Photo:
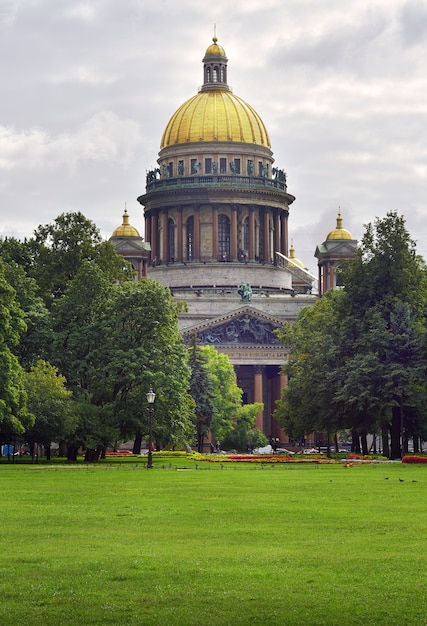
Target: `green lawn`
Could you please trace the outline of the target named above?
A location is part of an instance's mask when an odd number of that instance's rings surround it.
[[[352,466],[295,465],[251,466],[228,464],[182,464],[182,470],[163,462],[148,472],[142,464],[128,462],[90,466],[0,466],[0,481],[2,500],[0,586],[0,625],[42,624],[46,626],[128,625],[173,626],[246,624],[285,625],[427,625],[427,466],[393,464]]]

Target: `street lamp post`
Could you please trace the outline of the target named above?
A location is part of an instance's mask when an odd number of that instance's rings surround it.
[[[153,468],[152,449],[152,425],[154,413],[154,403],[156,395],[151,387],[150,390],[146,395],[148,404],[149,426],[149,433],[148,450],[147,469]]]

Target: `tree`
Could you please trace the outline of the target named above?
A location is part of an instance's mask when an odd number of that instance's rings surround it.
[[[0,258],[6,263],[15,264],[22,268],[27,276],[29,276],[34,265],[36,251],[38,247],[34,240],[25,238],[23,242],[13,237],[7,237],[5,238],[0,238]]]
[[[148,433],[148,424],[146,394],[152,387],[156,394],[155,415],[153,434],[159,446],[181,441],[189,437],[193,415],[191,398],[188,394],[190,371],[187,362],[187,355],[178,326],[178,312],[169,290],[155,281],[145,279],[138,282],[130,282],[118,285],[113,289],[111,298],[103,314],[98,331],[105,339],[104,344],[99,346],[93,357],[100,375],[98,393],[114,402],[123,437],[135,436],[135,451],[139,453],[142,436]]]
[[[0,433],[5,437],[10,437],[17,434],[21,434],[34,422],[34,417],[27,409],[27,396],[25,391],[23,371],[16,356],[11,352],[19,342],[21,334],[25,332],[24,314],[16,300],[16,293],[5,278],[4,264],[0,261]]]
[[[218,352],[213,346],[200,346],[200,350],[206,358],[206,368],[211,381],[215,407],[210,426],[211,431],[217,440],[223,441],[227,434],[233,430],[237,414],[242,404],[242,389],[238,387],[233,366],[230,361],[228,355]]]
[[[376,308],[385,313],[390,314],[396,298],[405,302],[410,306],[414,318],[421,318],[424,314],[427,293],[426,289],[427,277],[424,260],[416,252],[416,245],[406,229],[404,217],[390,211],[384,219],[376,218],[374,224],[367,223],[365,233],[357,250],[355,257],[343,263],[338,270],[346,294],[346,304],[351,314],[357,318],[363,317],[366,310]]]
[[[88,395],[92,394],[95,398],[95,404],[98,391],[99,374],[94,358],[94,354],[98,354],[105,346],[104,340],[100,341],[99,327],[100,321],[109,300],[112,296],[113,287],[103,271],[96,263],[84,259],[74,279],[70,281],[65,294],[55,302],[52,308],[52,322],[54,333],[54,339],[52,351],[52,361],[67,380],[67,386],[73,393],[76,400],[80,400],[81,395],[86,400]]]
[[[390,211],[384,219],[376,219],[374,225],[368,224],[356,257],[344,264],[340,271],[344,289],[342,316],[346,320],[348,333],[355,340],[348,344],[353,346],[352,356],[358,354],[375,355],[373,343],[369,337],[374,334],[380,340],[376,351],[380,360],[375,370],[376,388],[375,403],[382,406],[382,429],[384,433],[389,429],[391,437],[391,456],[397,458],[402,456],[404,404],[411,413],[417,402],[417,389],[425,383],[425,356],[423,348],[425,328],[425,313],[427,301],[427,270],[424,262],[416,253],[416,245],[405,228],[405,219]],[[384,437],[384,448],[388,448],[388,437]],[[366,339],[362,348],[360,338],[364,335]]]
[[[191,338],[189,348],[189,363],[191,371],[190,386],[190,393],[195,403],[195,424],[197,440],[197,448],[198,452],[203,452],[204,448],[204,440],[210,430],[212,419],[216,411],[214,385],[208,370],[208,359],[206,354],[199,345],[196,333],[194,333]]]
[[[388,453],[388,435],[391,434],[391,457],[402,456],[400,442],[404,440],[406,414],[410,416],[412,432],[418,436],[423,431],[421,399],[427,396],[419,390],[425,388],[425,321],[427,272],[423,261],[416,255],[415,247],[404,226],[404,219],[390,212],[385,219],[368,226],[355,258],[344,263],[339,271],[344,290],[327,293],[314,307],[302,309],[296,324],[287,324],[279,336],[290,351],[289,363],[283,368],[290,377],[288,386],[284,391],[276,415],[291,435],[303,436],[309,430],[326,430],[328,434],[337,429],[351,428],[354,448],[358,451],[361,443],[363,452],[367,453],[367,433],[376,433],[380,425],[385,434],[383,448]]]
[[[25,385],[28,397],[28,408],[35,416],[35,421],[32,427],[27,430],[26,437],[31,447],[33,459],[35,444],[41,444],[45,449],[46,459],[50,460],[51,450],[51,441],[59,441],[73,432],[76,423],[71,400],[72,393],[65,388],[66,379],[58,373],[58,369],[46,361],[40,360],[25,375]]]
[[[260,430],[255,427],[257,413],[263,410],[263,403],[253,403],[239,406],[236,411],[233,418],[233,428],[226,433],[223,439],[223,447],[227,449],[234,449],[242,451],[268,445],[268,439]]]
[[[228,355],[219,352],[212,346],[201,346],[200,350],[206,358],[206,366],[212,385],[213,402],[215,407],[210,425],[210,429],[217,441],[221,441],[224,447],[234,449],[244,450],[248,445],[252,448],[266,445],[269,441],[255,426],[256,416],[263,408],[262,403],[258,403],[242,405],[243,390],[237,386],[234,368],[229,359]]]
[[[155,281],[146,280],[112,285],[103,271],[95,263],[85,261],[63,297],[54,305],[53,312],[57,336],[55,344],[55,363],[66,376],[70,388],[82,406],[79,442],[96,440],[96,448],[113,444],[120,436],[125,439],[134,437],[134,451],[139,453],[143,436],[148,433],[148,425],[146,393],[152,386],[156,393],[155,419],[153,432],[158,445],[185,440],[190,434],[192,415],[192,401],[188,394],[189,376],[186,351],[178,329],[177,310],[169,291]],[[102,432],[111,434],[109,441],[101,436]],[[98,407],[99,411],[90,410],[87,404]],[[101,421],[97,426],[96,415]]]
[[[15,297],[24,314],[25,330],[20,336],[20,340],[15,346],[13,350],[24,369],[34,365],[39,359],[49,359],[53,337],[50,315],[41,297],[37,296],[38,288],[36,281],[27,275],[25,269],[14,261],[4,262],[5,276],[10,285],[15,289]]]
[[[68,283],[74,278],[83,260],[92,261],[102,269],[110,281],[124,281],[132,277],[133,272],[129,263],[116,253],[113,246],[108,242],[103,241],[100,232],[94,223],[79,212],[62,213],[55,219],[53,224],[40,225],[34,232],[34,240],[30,243],[35,251],[31,274],[37,281],[46,304],[50,307],[53,300],[64,294]]]
[[[286,430],[291,438],[302,439],[311,431],[327,432],[327,445],[330,446],[330,435],[340,428],[345,428],[345,406],[335,395],[340,386],[343,373],[343,357],[340,347],[342,343],[341,329],[337,322],[337,307],[342,295],[339,291],[330,291],[312,307],[306,307],[302,309],[295,323],[287,323],[277,334],[289,351],[288,361],[282,368],[289,378],[289,384],[284,389],[274,415]]]

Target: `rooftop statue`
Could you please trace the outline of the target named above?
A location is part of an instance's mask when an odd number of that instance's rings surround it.
[[[238,289],[238,292],[241,297],[242,301],[251,301],[252,294],[252,290],[249,284],[247,283],[241,283]]]

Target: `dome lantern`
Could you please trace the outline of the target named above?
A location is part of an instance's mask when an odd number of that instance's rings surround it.
[[[227,64],[228,60],[226,56],[224,48],[218,45],[216,36],[213,37],[213,42],[207,49],[203,59],[204,69],[204,83],[201,91],[209,89],[221,89],[229,90],[227,83]]]

